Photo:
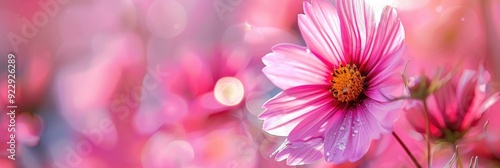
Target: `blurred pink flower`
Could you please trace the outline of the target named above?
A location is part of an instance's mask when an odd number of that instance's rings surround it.
[[[489,94],[487,88],[487,83],[489,79],[487,73],[482,70],[478,72],[471,70],[464,70],[460,76],[456,76],[450,81],[444,84],[436,92],[425,99],[428,106],[430,129],[430,134],[432,138],[446,141],[452,143],[462,139],[468,131],[475,126],[481,118],[484,112],[497,101],[499,97],[499,93]],[[424,107],[422,102],[411,100],[407,107],[407,119],[417,132],[425,133],[424,116],[423,118]],[[467,135],[470,137],[475,135]],[[479,128],[480,132],[483,129]]]
[[[263,61],[267,66],[262,70],[272,82],[284,91],[274,97],[262,106],[267,109],[259,117],[265,120],[263,129],[272,134],[280,136],[289,136],[283,144],[275,153],[276,159],[280,161],[286,159],[288,165],[297,165],[309,163],[321,159],[324,153],[327,162],[339,163],[359,160],[367,151],[372,139],[378,139],[382,133],[391,133],[393,123],[398,115],[397,106],[399,102],[389,102],[384,97],[385,89],[392,88],[386,92],[392,92],[398,85],[398,74],[396,70],[401,64],[400,56],[404,39],[404,31],[396,12],[392,7],[385,7],[381,13],[377,13],[373,6],[362,1],[350,1],[340,0],[336,2],[336,8],[326,1],[320,0],[314,0],[310,3],[304,2],[304,15],[299,15],[298,24],[308,48],[292,44],[281,44],[272,48],[273,52],[263,57]]]
[[[490,164],[484,160],[486,160],[485,154],[489,152],[483,143],[476,143],[480,140],[488,140],[486,136],[486,128],[483,127],[486,119],[483,115],[498,99],[499,93],[492,93],[487,85],[489,81],[489,76],[481,67],[479,72],[465,69],[459,75],[453,76],[449,82],[438,84],[430,84],[438,89],[434,91],[425,99],[429,115],[429,120],[430,138],[436,140],[432,148],[432,165],[437,167],[468,165],[471,157],[478,156],[482,162],[478,165]],[[406,119],[413,129],[422,135],[425,134],[424,104],[420,101],[409,100],[406,110]],[[423,140],[423,136],[417,136],[417,140]]]
[[[175,57],[163,62],[169,80],[162,83],[165,95],[182,99],[186,107],[181,112],[177,111],[171,111],[163,114],[157,113],[149,113],[148,116],[158,115],[162,115],[169,120],[167,123],[171,124],[176,123],[181,123],[189,130],[195,130],[203,127],[203,125],[208,118],[215,115],[231,115],[236,110],[245,108],[246,97],[251,93],[264,92],[272,89],[270,83],[260,71],[261,65],[260,58],[258,63],[254,61],[252,56],[257,52],[261,52],[259,48],[270,48],[269,39],[285,41],[294,41],[294,38],[286,38],[284,33],[276,29],[256,27],[245,29],[245,24],[238,24],[229,28],[223,35],[220,43],[216,43],[212,48],[205,48],[198,43],[190,41],[182,42],[179,52]],[[172,100],[164,101],[171,107],[175,107],[182,104],[176,103]],[[266,37],[262,40],[251,41],[248,37]]]

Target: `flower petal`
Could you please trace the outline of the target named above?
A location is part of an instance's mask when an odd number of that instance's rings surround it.
[[[425,125],[425,121],[424,114],[425,110],[421,101],[413,100],[408,100],[407,104],[404,110],[405,110],[405,116],[410,125],[418,132],[424,134],[426,126]],[[444,122],[440,116],[439,117],[440,114],[436,115],[432,115],[437,112],[438,113],[440,112],[434,109],[436,109],[435,104],[431,105],[430,103],[429,105],[429,114],[430,112],[429,118],[430,134],[434,137],[439,137],[443,134],[442,133],[441,131],[444,126]],[[432,102],[434,100],[433,96],[432,96],[428,98],[428,102]]]
[[[342,107],[338,101],[333,101],[323,105],[318,108],[311,111],[310,113],[314,113],[316,115],[312,115],[306,118],[297,125],[289,134],[288,139],[293,142],[298,141],[305,138],[306,139],[311,138],[318,134],[318,132],[324,132],[325,127],[332,116]]]
[[[302,121],[309,116],[316,115],[318,108],[333,101],[333,98],[328,90],[330,86],[316,85],[303,86],[295,87],[285,90],[269,100],[262,107],[266,109],[259,117],[260,119],[264,119],[263,129],[267,131],[268,133],[279,136],[286,136]]]
[[[483,98],[485,97],[485,93],[477,92],[482,94],[480,94],[474,95],[474,90],[476,89],[476,85],[478,88],[480,84],[478,79],[476,75],[478,75],[481,79],[482,75],[483,74],[477,74],[476,71],[470,70],[464,70],[458,80],[456,88],[456,100],[460,100],[462,102],[457,102],[457,103],[470,105],[471,101],[471,99],[467,99],[476,96]],[[461,108],[460,108],[458,112],[459,114],[463,116],[467,111],[467,109]]]
[[[370,57],[372,55],[365,53],[367,41],[372,42],[373,35],[376,29],[376,23],[373,10],[371,6],[367,5],[364,1],[360,0],[338,0],[336,3],[339,12],[338,14],[340,21],[340,26],[342,37],[342,41],[344,45],[344,55],[350,57],[345,59],[349,62],[361,63],[361,57],[364,56]],[[359,67],[362,69],[364,67]]]
[[[386,76],[382,78],[380,78],[384,80],[376,79],[368,79],[368,87],[364,90],[364,94],[368,97],[379,102],[388,102],[391,97],[396,97],[400,96],[403,92],[403,81],[400,75],[396,73],[390,73],[392,74]]]
[[[429,105],[429,111],[431,119],[435,117],[438,121],[442,120],[445,125],[442,125],[454,130],[458,130],[459,125],[464,116],[464,113],[459,113],[460,109],[459,107],[465,105],[469,106],[470,102],[466,104],[458,104],[458,99],[457,99],[454,85],[450,81],[441,86],[442,87],[432,95],[427,98],[427,101]]]
[[[418,100],[408,100],[408,104],[410,104],[411,105],[406,105],[405,111],[406,113],[405,117],[408,122],[415,130],[416,131],[420,133],[425,133],[425,122],[423,114],[424,111],[423,106],[420,102],[415,102]]]
[[[403,102],[401,101],[383,102],[379,102],[375,100],[371,99],[366,99],[359,107],[358,105],[358,109],[360,109],[364,112],[368,112],[369,113],[379,122],[381,127],[382,133],[387,133],[391,131],[393,126],[394,121],[401,115],[400,111],[402,111],[401,106],[402,108]]]
[[[401,22],[400,21],[394,8],[387,6],[382,10],[382,13],[376,13],[372,5],[362,0],[338,0],[336,3],[339,13],[340,23],[342,35],[342,40],[344,44],[344,55],[351,56],[350,61],[361,64],[360,70],[368,69],[367,70],[377,69],[374,67],[382,62],[386,62],[390,55],[401,48],[404,40],[404,30]]]
[[[379,138],[381,134],[386,134],[392,131],[393,124],[400,114],[398,112],[401,102],[381,103],[374,100],[367,99],[362,103],[354,107],[351,107],[342,114],[334,116],[332,124],[327,131],[325,137],[325,154],[327,162],[341,163],[347,161],[353,162],[358,160],[365,155],[369,148],[371,140]]]
[[[372,139],[380,137],[379,125],[378,122],[370,113],[357,109],[352,109],[345,113],[336,115],[333,117],[333,121],[331,125],[327,130],[325,136],[324,151],[326,162],[341,163],[347,161],[353,162],[359,160],[368,150]]]
[[[340,23],[337,11],[329,2],[322,0],[312,0],[312,3],[304,2],[304,11],[305,15],[298,15],[298,24],[302,35],[309,49],[322,61],[327,65],[332,68],[340,62],[345,62],[344,58],[342,38],[340,34]]]
[[[462,108],[460,112],[464,111],[462,112],[465,114],[462,114],[464,117],[462,122],[460,126],[461,129],[466,129],[474,125],[487,110],[498,101],[500,97],[500,93],[496,92],[489,95],[486,90],[486,84],[488,80],[486,76],[487,76],[487,72],[484,72],[481,68],[478,74],[474,71],[464,71],[461,77],[458,82],[457,89],[457,95],[459,100],[462,101],[456,103],[464,104],[470,106],[467,108]],[[470,97],[474,98],[468,103]]]
[[[367,74],[368,83],[369,87],[376,89],[378,89],[392,85],[394,85],[398,84],[402,85],[403,81],[401,77],[400,71],[403,64],[403,59],[397,58],[393,56],[400,55],[404,49],[400,49],[393,53],[389,56],[387,57],[394,57],[394,59],[388,59],[388,60],[384,62],[380,62],[376,65],[374,65],[373,69],[366,70],[364,71],[368,71]]]
[[[376,33],[372,35],[368,39],[365,48],[364,52],[361,57],[361,62],[363,68],[367,68],[371,71],[380,71],[387,70],[387,67],[399,61],[399,57],[400,58],[403,51],[403,44],[405,37],[404,29],[395,9],[391,7],[386,6],[383,11],[379,22],[376,28]],[[370,36],[370,34],[366,35]]]
[[[293,166],[306,164],[314,162],[322,158],[323,156],[322,149],[323,151],[323,138],[322,137],[318,138],[314,138],[306,140],[302,142],[291,142],[287,140],[280,146],[274,154],[277,161],[281,161],[287,159],[287,165]]]
[[[307,52],[305,47],[299,46],[292,44],[281,44],[273,47],[272,52],[263,57],[263,61],[266,66],[263,70],[264,73],[275,85],[284,90],[296,86],[307,85],[328,84],[328,78],[330,71],[328,67],[312,54]]]

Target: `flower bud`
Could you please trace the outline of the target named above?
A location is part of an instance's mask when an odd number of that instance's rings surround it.
[[[427,76],[423,75],[416,77],[411,77],[408,82],[408,87],[410,94],[411,97],[416,99],[420,99],[423,100],[432,93],[434,89],[431,88],[432,82]]]

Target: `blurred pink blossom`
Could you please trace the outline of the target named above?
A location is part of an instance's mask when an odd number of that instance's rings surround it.
[[[262,27],[252,25],[248,24],[237,24],[229,27],[222,35],[221,41],[213,44],[213,48],[207,48],[196,42],[188,40],[181,42],[179,52],[176,56],[165,60],[161,65],[165,68],[169,79],[162,83],[165,95],[165,97],[177,97],[183,100],[187,107],[186,113],[177,113],[177,112],[165,114],[153,113],[147,115],[167,116],[169,124],[182,123],[190,130],[196,128],[202,124],[209,116],[221,113],[225,115],[230,114],[235,110],[244,108],[246,97],[253,92],[260,92],[272,90],[270,83],[260,71],[262,65],[260,61],[256,62],[254,58],[257,58],[258,53],[263,53],[268,50],[273,44],[269,41],[292,42],[296,42],[294,36],[286,32],[276,28]],[[181,103],[171,103],[167,102],[172,107],[184,106]]]
[[[413,100],[409,100],[406,106],[406,118],[416,131],[422,134],[426,133],[426,127],[423,113],[428,112],[429,116],[429,120],[430,138],[434,140],[435,144],[432,148],[432,165],[440,167],[448,165],[468,165],[471,157],[484,153],[484,148],[481,152],[481,143],[476,143],[484,140],[486,133],[484,127],[484,120],[483,115],[492,105],[496,103],[499,97],[499,92],[493,93],[489,84],[489,74],[480,67],[479,71],[464,69],[459,74],[455,74],[450,81],[446,81],[438,86],[437,90],[431,94],[424,100],[427,105],[427,111],[422,101]]]
[[[475,126],[482,116],[498,99],[499,93],[489,93],[488,87],[489,75],[483,70],[475,71],[465,69],[460,75],[456,75],[452,80],[444,84],[434,93],[425,99],[428,105],[430,128],[430,134],[432,138],[439,139],[453,143],[458,140],[461,140],[465,133]],[[406,117],[415,129],[421,133],[425,133],[424,119],[422,113],[425,112],[423,104],[420,101],[410,100],[406,108]]]

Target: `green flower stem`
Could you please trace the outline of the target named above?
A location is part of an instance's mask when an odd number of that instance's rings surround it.
[[[403,148],[408,155],[409,155],[413,162],[416,166],[418,168],[422,168],[422,167],[418,162],[414,156],[403,142],[397,134],[393,131],[392,134],[399,143]]]
[[[431,167],[431,160],[430,143],[430,129],[429,116],[429,112],[427,106],[426,100],[424,99],[421,101],[423,102],[424,110],[424,116],[426,128],[426,135],[427,153],[427,163],[429,168]]]

